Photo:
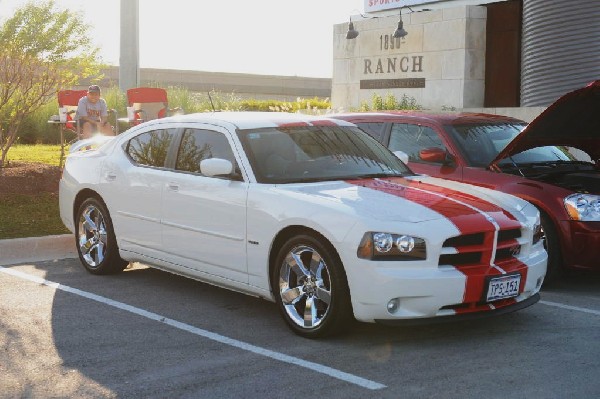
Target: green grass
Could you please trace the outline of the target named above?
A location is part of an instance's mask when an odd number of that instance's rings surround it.
[[[59,214],[58,195],[53,193],[42,193],[34,195],[8,194],[0,197],[0,239],[5,239],[31,237],[50,235],[64,234],[69,232],[62,223]],[[41,163],[58,166],[60,158],[60,145],[45,145],[40,144],[36,145],[13,145],[8,152],[8,162],[30,162]]]
[[[42,163],[55,166],[58,166],[60,161],[60,145],[47,145],[43,144],[27,145],[21,145],[17,144],[12,146],[9,150],[7,159],[10,163],[11,161],[18,162],[33,162]]]
[[[70,233],[63,224],[59,216],[58,195],[50,193],[43,193],[36,195],[11,195],[3,196],[0,205],[0,239],[5,239],[43,236]]]

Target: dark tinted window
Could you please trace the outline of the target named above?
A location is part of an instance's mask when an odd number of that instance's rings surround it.
[[[382,122],[373,122],[371,123],[356,123],[356,124],[359,128],[367,133],[376,139],[381,142],[384,123]]]
[[[355,127],[335,126],[294,126],[290,127],[268,128],[237,131],[258,181],[262,183],[285,183],[353,179],[371,177],[385,177],[413,174],[405,165],[379,142]]]
[[[143,165],[157,167],[164,167],[168,150],[173,138],[173,130],[157,130],[143,133],[131,139],[127,144],[126,151],[133,161],[138,164]]]
[[[435,130],[429,127],[411,124],[404,124],[394,123],[390,133],[390,139],[388,147],[392,151],[402,151],[408,155],[409,161],[416,162],[423,162],[419,154],[421,150],[428,148],[439,148],[445,151],[446,149],[440,137]]]
[[[485,167],[518,135],[525,126],[525,124],[499,123],[484,123],[482,124],[454,125],[446,127],[454,141],[463,153],[470,166]],[[555,156],[551,159],[557,159]]]
[[[200,162],[205,159],[218,158],[229,160],[235,166],[235,158],[227,138],[221,133],[208,130],[190,129],[186,129],[183,136],[178,153],[176,164],[176,169],[187,172],[200,173]]]

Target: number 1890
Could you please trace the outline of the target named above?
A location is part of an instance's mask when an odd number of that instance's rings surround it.
[[[380,49],[383,50],[390,50],[399,49],[401,44],[401,38],[395,38],[391,35],[385,34],[387,35],[381,35],[380,38]]]

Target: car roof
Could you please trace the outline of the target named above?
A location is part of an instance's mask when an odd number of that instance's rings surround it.
[[[365,112],[343,113],[328,115],[332,118],[340,119],[353,122],[353,123],[383,121],[393,121],[399,117],[417,122],[423,122],[436,123],[444,125],[450,125],[473,124],[492,121],[500,123],[525,123],[524,121],[507,116],[481,113],[453,112],[417,111],[405,110],[407,111],[387,111]]]
[[[200,123],[204,122],[209,123],[231,123],[239,129],[250,129],[264,127],[299,126],[324,125],[354,126],[352,123],[344,121],[329,118],[322,116],[309,115],[298,113],[272,112],[228,112],[221,112],[199,113],[180,115],[160,119],[160,122],[195,122]]]

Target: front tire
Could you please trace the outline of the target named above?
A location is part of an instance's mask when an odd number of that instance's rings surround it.
[[[98,275],[111,274],[120,272],[127,266],[128,262],[120,258],[117,243],[109,213],[104,204],[96,198],[91,197],[81,203],[76,215],[75,235],[78,254],[81,262],[88,272]]]
[[[562,256],[560,246],[555,228],[551,219],[545,214],[541,212],[541,224],[543,232],[544,247],[548,253],[548,257],[547,270],[545,278],[545,283],[549,284],[553,284],[559,281],[565,274],[565,270],[562,265]]]
[[[280,312],[287,324],[296,334],[308,338],[317,338],[332,335],[340,332],[352,318],[352,310],[346,276],[342,265],[337,255],[329,246],[311,235],[303,234],[288,239],[282,247],[277,256],[271,275],[273,289]]]

